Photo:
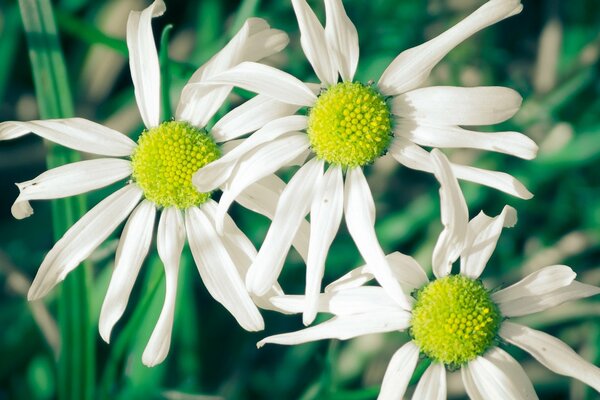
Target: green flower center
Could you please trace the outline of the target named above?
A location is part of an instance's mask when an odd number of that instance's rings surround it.
[[[174,206],[181,209],[199,205],[210,199],[211,193],[199,193],[192,184],[192,176],[197,170],[220,157],[221,153],[219,148],[212,137],[205,130],[196,128],[186,122],[176,121],[169,121],[149,130],[143,132],[138,141],[138,145],[132,156],[133,179],[143,191],[146,198],[161,207],[167,207]]]
[[[392,139],[392,122],[390,109],[384,97],[372,87],[356,82],[343,82],[330,87],[319,96],[313,107],[309,110],[308,135],[312,148],[318,158],[326,161],[331,164],[347,167],[355,167],[367,165],[385,153]]]
[[[460,275],[452,275],[434,281],[418,291],[412,314],[411,335],[414,341],[427,356],[452,368],[457,368],[487,351],[494,343],[502,318],[498,308],[492,301],[489,294],[480,282]]]

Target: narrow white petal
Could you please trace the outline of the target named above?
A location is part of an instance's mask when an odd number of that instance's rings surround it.
[[[446,276],[451,272],[452,264],[457,260],[465,246],[465,242],[467,235],[467,228],[469,219],[467,205],[461,190],[455,177],[449,162],[445,155],[435,148],[431,153],[434,169],[434,173],[440,184],[440,196],[441,218],[444,229],[441,233],[438,239],[433,252],[432,263],[434,275],[439,278]]]
[[[64,279],[68,273],[78,266],[80,262],[89,256],[96,247],[106,239],[123,220],[127,217],[137,204],[142,196],[142,192],[135,184],[130,184],[106,198],[89,211],[76,223],[70,228],[48,253],[43,261],[29,290],[28,299],[35,300],[45,296],[56,284]]]
[[[246,285],[251,292],[257,295],[262,295],[270,288],[277,279],[283,266],[284,261],[292,242],[301,224],[309,210],[315,191],[315,186],[323,172],[323,161],[313,159],[297,171],[286,187],[281,196],[272,222],[256,259],[250,268],[246,281]]]
[[[455,126],[449,126],[430,121],[429,118],[414,120],[397,118],[394,129],[395,134],[403,137],[421,146],[444,148],[472,148],[503,153],[526,159],[534,159],[539,147],[529,138],[521,133],[515,132],[481,132],[468,130]]]
[[[211,130],[211,134],[217,142],[221,142],[231,140],[256,130],[275,120],[294,114],[299,108],[299,106],[287,104],[263,95],[257,95],[229,112],[215,124]]]
[[[132,79],[134,84],[136,101],[143,121],[147,128],[158,126],[160,121],[160,67],[151,24],[153,18],[161,15],[167,10],[163,0],[155,0],[152,4],[141,12],[131,10],[127,23],[127,44],[129,52],[129,61]]]
[[[327,21],[325,31],[326,38],[330,48],[333,53],[333,59],[336,60],[337,67],[343,80],[351,82],[354,77],[358,63],[359,57],[359,49],[358,34],[356,28],[346,13],[341,0],[325,0],[326,19]]]
[[[301,44],[303,51],[320,81],[328,85],[334,85],[337,81],[337,72],[334,59],[327,45],[326,34],[324,29],[314,13],[305,0],[292,0],[292,4],[297,18],[301,34]]]
[[[244,191],[237,196],[236,201],[244,207],[267,217],[272,220],[274,217],[280,196],[286,186],[285,182],[275,175],[270,175],[248,186]],[[310,229],[309,223],[304,218],[292,243],[305,262],[308,258],[308,252]]]
[[[427,369],[419,381],[412,398],[414,400],[445,400],[447,395],[446,378],[446,372],[443,365],[435,362],[433,362]]]
[[[538,296],[546,294],[569,285],[574,281],[576,274],[570,267],[563,265],[555,265],[543,268],[530,274],[516,283],[493,294],[492,297],[496,303],[502,303],[523,297],[532,296]]]
[[[310,88],[305,84],[291,75],[275,68],[266,65],[250,62],[244,62],[224,72],[218,74],[211,78],[206,84],[234,85],[253,92],[271,97],[284,103],[302,106],[312,106],[316,100],[316,96]],[[203,85],[200,83],[192,85]]]
[[[107,292],[102,305],[99,321],[99,329],[101,337],[108,343],[112,329],[124,312],[139,271],[148,252],[152,241],[156,211],[156,207],[147,199],[138,205],[129,218],[122,233],[117,250],[114,269]]]
[[[502,122],[513,116],[520,108],[522,101],[521,96],[513,89],[502,87],[455,87],[434,86],[414,90],[394,97],[392,101],[392,113],[404,119],[417,119],[444,125],[489,125]]]
[[[131,174],[131,164],[128,160],[114,159],[95,159],[67,164],[47,171],[32,180],[16,184],[21,192],[10,209],[16,219],[22,219],[34,213],[29,203],[30,200],[50,199],[63,198],[83,193],[103,187],[127,177]]]
[[[406,390],[415,368],[419,357],[419,348],[411,341],[410,341],[397,350],[392,357],[387,367],[383,380],[378,400],[395,400],[404,398]]]
[[[234,86],[230,85],[207,85],[200,83],[186,85],[182,90],[178,107],[175,114],[175,119],[179,121],[187,121],[192,125],[198,127],[206,127],[210,120],[223,104],[229,95]]]
[[[260,347],[267,343],[287,345],[291,345],[326,339],[337,339],[344,340],[368,334],[406,330],[409,326],[410,318],[410,314],[402,310],[391,312],[386,310],[384,311],[334,317],[322,323],[299,331],[271,336],[264,339],[258,342],[257,346]]]
[[[249,331],[255,331],[264,329],[264,323],[262,317],[247,292],[237,267],[210,219],[201,209],[193,207],[186,210],[186,224],[188,240],[197,267],[201,277],[209,293],[229,311],[243,328]]]
[[[466,18],[445,32],[423,44],[400,53],[384,72],[379,81],[378,85],[387,96],[406,92],[420,86],[425,82],[434,66],[450,51],[460,43],[479,31],[495,23],[520,12],[522,8],[520,0],[492,0],[487,2]]]
[[[193,182],[197,189],[202,192],[206,192],[214,190],[225,183],[229,178],[235,167],[242,157],[252,150],[265,143],[271,143],[285,134],[294,131],[303,131],[307,126],[307,117],[299,115],[291,115],[270,122],[246,139],[240,144],[226,153],[219,159],[207,165],[194,174],[193,178]]]
[[[379,244],[374,230],[375,218],[375,211],[373,199],[367,182],[361,168],[354,168],[347,171],[344,197],[345,201],[345,217],[348,230],[364,260],[369,266],[370,270],[381,285],[398,304],[405,309],[411,309],[411,300],[403,291],[399,283],[394,276],[383,251]]]
[[[460,369],[462,381],[466,392],[470,400],[487,400],[485,396],[479,390],[469,369],[467,364]]]
[[[163,210],[160,218],[157,236],[157,247],[160,258],[164,266],[166,287],[164,303],[158,320],[142,355],[142,362],[149,367],[155,366],[163,361],[169,352],[174,318],[180,259],[185,241],[185,231],[183,218],[180,211],[174,207],[170,207]]]
[[[529,353],[546,367],[556,373],[574,378],[583,382],[600,392],[600,368],[586,361],[568,346],[568,345],[556,338],[543,332],[510,322],[504,322],[499,333],[502,338],[508,342],[523,349]]]
[[[330,246],[338,231],[342,219],[344,200],[344,187],[341,167],[331,166],[321,179],[312,202],[310,214],[311,218],[311,225],[309,249],[308,254],[305,291],[306,295],[306,309],[303,316],[303,321],[306,326],[312,323],[316,315],[318,306],[318,300],[325,268],[325,263]]]
[[[494,399],[519,399],[528,400],[537,398],[531,382],[518,362],[505,352],[496,347],[488,351],[484,356],[480,356],[468,363],[467,368],[479,393],[484,394],[485,398]]]
[[[69,118],[65,119],[43,120],[25,122],[13,121],[0,123],[0,140],[14,139],[25,135],[29,133],[33,133],[47,140],[72,149],[99,155],[118,157],[129,156],[136,147],[136,143],[121,133],[91,121],[80,118]]]
[[[512,226],[516,223],[516,210],[509,206],[505,206],[500,214],[493,218],[489,217],[482,212],[469,222],[465,247],[461,254],[461,274],[470,278],[477,279],[483,271],[496,246],[498,240],[502,231],[503,227]]]
[[[272,174],[301,154],[309,147],[309,142],[306,134],[302,133],[280,138],[257,148],[239,161],[231,179],[223,189],[223,192],[219,202],[219,207],[217,221],[217,230],[221,232],[222,224],[222,218],[236,198],[241,193],[249,186],[255,182],[267,176]]]
[[[588,297],[600,294],[600,288],[582,283],[577,281],[573,281],[567,286],[561,288],[541,295],[522,297],[507,301],[502,302],[498,304],[502,314],[507,317],[514,317],[527,315],[543,311],[561,304],[565,302]]]

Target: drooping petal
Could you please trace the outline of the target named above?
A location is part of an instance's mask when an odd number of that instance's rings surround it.
[[[167,10],[163,0],[155,0],[152,4],[141,12],[131,10],[127,23],[127,44],[129,52],[129,61],[132,79],[134,85],[136,101],[143,121],[146,127],[150,128],[158,126],[160,122],[160,67],[151,24],[153,18],[161,15]]]
[[[291,345],[326,339],[337,339],[344,340],[368,334],[379,333],[403,330],[408,328],[411,314],[405,311],[400,310],[393,312],[386,310],[381,312],[374,312],[335,317],[322,323],[299,331],[276,335],[268,337],[258,342],[257,346],[260,347],[267,343]]]
[[[461,254],[461,274],[469,277],[473,279],[478,279],[485,267],[495,248],[503,227],[512,226],[516,223],[516,210],[509,206],[505,206],[500,215],[493,218],[489,217],[482,212],[469,222],[466,240],[465,247]]]
[[[447,392],[446,381],[446,372],[443,364],[433,362],[427,369],[419,381],[412,398],[414,400],[445,400]]]
[[[555,265],[543,268],[530,274],[516,283],[493,294],[492,297],[496,303],[502,303],[523,297],[543,295],[559,289],[569,285],[574,281],[576,274],[570,267],[563,265]]]
[[[142,362],[149,367],[154,366],[162,362],[167,356],[170,346],[174,317],[180,259],[185,241],[185,232],[184,221],[180,210],[174,207],[163,209],[159,223],[157,237],[157,247],[159,256],[164,266],[166,287],[164,303],[160,315],[142,356]]]
[[[414,90],[394,97],[392,101],[392,113],[404,119],[422,120],[443,125],[465,125],[469,126],[482,125],[490,125],[502,122],[513,116],[520,108],[522,101],[522,97],[512,89],[504,87],[454,87],[434,86]]]
[[[352,82],[358,64],[359,56],[359,51],[358,34],[356,28],[346,13],[341,0],[325,0],[326,19],[325,36],[331,52],[341,76],[344,81]]]
[[[108,343],[112,329],[124,312],[130,295],[142,264],[149,250],[152,240],[156,211],[156,207],[149,200],[144,200],[138,205],[129,218],[122,233],[116,253],[115,265],[108,289],[102,305],[99,321],[99,332],[104,341]]]
[[[23,219],[33,214],[33,210],[29,203],[30,200],[52,199],[68,197],[100,188],[123,179],[131,175],[131,164],[128,160],[116,159],[95,159],[67,164],[47,171],[32,180],[16,184],[21,192],[10,209],[16,219]]]
[[[392,357],[387,367],[383,380],[378,400],[395,400],[403,398],[408,385],[417,363],[419,356],[419,348],[411,341],[410,341],[397,350]]]
[[[441,233],[437,241],[433,252],[432,263],[434,275],[438,278],[444,277],[451,272],[452,264],[459,257],[465,246],[465,241],[467,237],[468,213],[466,202],[448,160],[445,155],[435,148],[431,154],[431,158],[434,164],[434,173],[440,184],[439,192],[440,196],[441,218],[444,229]]]
[[[137,204],[142,196],[142,191],[134,184],[130,184],[106,198],[89,211],[76,223],[70,228],[48,253],[43,261],[29,290],[28,300],[35,300],[44,296],[71,271],[82,261],[89,256],[96,247],[106,239],[123,220],[127,217]]]
[[[265,293],[277,279],[283,266],[284,261],[292,242],[301,224],[309,210],[319,178],[323,173],[323,161],[314,158],[296,172],[281,195],[274,217],[257,257],[249,270],[246,281],[246,285],[251,292],[259,296]]]
[[[395,134],[422,146],[442,148],[471,148],[504,153],[528,160],[535,158],[539,147],[528,137],[519,132],[483,132],[468,130],[455,126],[449,126],[433,122],[428,119],[411,120],[397,118],[394,130]]]
[[[489,399],[517,399],[530,400],[537,399],[537,396],[530,381],[525,372],[518,362],[497,346],[487,351],[484,356],[479,356],[475,359],[469,362],[466,368],[471,375],[478,392],[482,394]]]
[[[324,29],[314,13],[305,0],[292,0],[292,4],[297,18],[301,34],[301,44],[303,51],[320,81],[328,85],[334,85],[337,81],[337,73],[334,55],[330,53],[330,50],[327,45],[326,34]]]
[[[433,39],[416,47],[406,50],[399,54],[384,72],[377,84],[385,95],[393,95],[407,92],[420,86],[425,82],[434,66],[450,51],[460,43],[479,31],[510,16],[517,14],[522,10],[521,0],[492,0],[487,2],[470,15],[454,26]]]
[[[82,118],[69,118],[65,119],[41,120],[27,122],[11,121],[0,123],[0,140],[7,140],[21,137],[29,133],[33,133],[47,140],[75,150],[99,155],[116,157],[129,156],[136,147],[136,143],[126,136],[112,129]]]
[[[247,292],[239,272],[224,244],[222,239],[216,231],[211,221],[200,208],[193,207],[186,209],[186,225],[189,244],[197,267],[203,282],[211,295],[229,311],[243,328],[249,331],[255,331],[264,329],[264,323],[262,317]]]
[[[562,341],[548,334],[517,324],[505,321],[502,325],[499,333],[502,338],[508,342],[528,352],[546,367],[556,373],[577,379],[600,392],[600,368],[586,361]]]
[[[306,266],[306,309],[303,316],[303,321],[306,326],[312,323],[316,315],[318,306],[318,300],[325,268],[325,263],[330,246],[338,231],[342,219],[344,200],[344,185],[341,167],[331,165],[320,181],[311,205],[311,226],[308,258]]]
[[[411,309],[411,300],[403,291],[399,283],[394,276],[383,251],[377,239],[374,228],[375,220],[375,210],[372,195],[361,168],[354,168],[347,171],[344,197],[345,201],[345,217],[348,230],[363,258],[369,266],[370,270],[381,285],[394,300],[403,308],[407,310]]]

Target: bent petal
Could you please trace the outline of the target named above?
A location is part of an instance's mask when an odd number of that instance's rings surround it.
[[[377,400],[395,400],[403,398],[417,363],[419,356],[419,348],[411,341],[410,341],[397,350],[390,360],[385,373],[379,395]]]
[[[576,274],[570,267],[563,265],[555,265],[543,268],[530,274],[516,283],[497,292],[493,293],[492,298],[497,303],[504,303],[519,298],[531,296],[540,296],[554,291],[569,285],[574,281]]]
[[[341,0],[325,0],[326,21],[327,20],[325,31],[326,40],[333,55],[332,59],[336,61],[338,71],[344,81],[352,82],[358,64],[359,56],[359,51],[358,34],[356,28],[346,13]]]

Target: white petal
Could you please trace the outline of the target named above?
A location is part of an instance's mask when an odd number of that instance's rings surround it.
[[[237,196],[236,201],[244,207],[267,217],[272,220],[274,217],[281,193],[285,190],[286,185],[280,178],[275,175],[270,175],[248,186],[244,191]],[[292,243],[294,247],[305,261],[308,259],[308,251],[310,228],[309,224],[304,218],[301,222],[300,227]]]
[[[421,146],[444,148],[473,148],[503,153],[526,159],[534,159],[539,148],[529,137],[517,132],[481,132],[468,130],[454,126],[448,126],[432,122],[427,119],[411,120],[397,118],[394,130],[395,134],[403,137]]]
[[[175,114],[175,119],[179,121],[186,121],[194,126],[203,128],[206,127],[210,120],[223,104],[229,95],[233,87],[230,85],[206,85],[199,83],[195,84],[188,84],[182,90],[181,96],[178,107]]]
[[[29,290],[28,300],[35,300],[44,296],[59,282],[82,261],[90,255],[94,249],[108,237],[121,222],[125,219],[138,203],[142,195],[142,191],[135,184],[130,184],[106,198],[89,211],[66,232],[45,257]]]
[[[316,96],[310,88],[305,84],[293,76],[275,68],[261,64],[249,62],[244,62],[226,71],[216,75],[209,80],[206,84],[234,85],[247,90],[274,98],[284,103],[302,106],[312,106],[316,100]],[[199,83],[194,85],[203,85]]]
[[[495,248],[503,227],[512,226],[516,223],[516,210],[509,206],[505,206],[501,214],[493,218],[489,217],[482,212],[469,222],[465,247],[461,255],[461,274],[470,278],[477,279],[483,271]]]
[[[387,367],[383,380],[380,392],[378,396],[378,400],[395,400],[404,398],[406,390],[415,368],[419,357],[419,348],[411,341],[410,341],[397,350],[392,357]]]
[[[264,339],[258,342],[257,346],[260,347],[267,343],[290,345],[325,339],[336,339],[345,340],[367,334],[400,331],[408,328],[411,314],[401,310],[393,312],[385,310],[383,311],[335,317],[322,323],[299,331],[271,336]]]
[[[392,273],[384,253],[379,244],[374,230],[375,218],[375,211],[373,199],[367,182],[360,167],[347,170],[345,190],[345,217],[348,230],[363,258],[369,266],[370,270],[381,285],[394,300],[402,307],[407,310],[411,309],[411,300],[404,292]]]
[[[541,295],[522,297],[507,301],[498,304],[502,314],[507,317],[514,317],[527,315],[543,311],[561,304],[565,302],[588,297],[600,294],[600,288],[582,283],[577,281],[574,281],[567,286],[561,288]]]
[[[166,285],[165,300],[158,320],[142,356],[143,363],[148,366],[154,366],[162,362],[166,357],[169,351],[174,317],[180,259],[185,241],[185,228],[181,211],[174,207],[170,207],[163,210],[159,223],[157,237],[157,247],[160,258],[164,266]]]
[[[156,211],[156,207],[147,199],[138,205],[129,218],[122,233],[117,250],[114,269],[107,292],[102,305],[99,321],[100,336],[108,343],[112,329],[124,312],[130,295],[142,264],[149,250],[152,240]]]
[[[467,235],[468,217],[468,211],[465,199],[454,175],[449,162],[445,155],[436,149],[431,152],[431,158],[433,162],[435,175],[440,184],[440,196],[441,218],[444,228],[438,239],[433,252],[432,263],[434,275],[438,278],[444,277],[450,273],[454,261],[456,261],[464,248]]]
[[[357,66],[359,58],[359,51],[358,34],[356,28],[346,13],[341,0],[325,0],[326,19],[327,21],[325,31],[326,38],[330,48],[336,61],[337,67],[343,80],[352,82]]]
[[[412,398],[414,400],[445,400],[447,392],[446,383],[446,372],[443,365],[435,362],[433,362],[427,369],[419,381]]]
[[[493,171],[452,163],[451,164],[452,170],[456,178],[469,181],[491,187],[520,198],[525,199],[529,199],[534,196],[524,187],[522,183],[510,175],[502,172]],[[389,150],[391,155],[400,163],[412,169],[433,173],[432,162],[430,153],[406,139],[396,135]]]
[[[249,290],[256,295],[263,295],[277,279],[281,271],[286,256],[297,231],[309,210],[315,191],[315,186],[323,170],[323,161],[313,159],[296,172],[281,195],[275,215],[256,259],[252,265],[247,275],[246,284]]]
[[[529,353],[534,357],[542,364],[554,372],[563,375],[575,378],[594,388],[596,391],[600,391],[600,369],[585,360],[571,349],[568,345],[556,338],[543,332],[510,322],[504,322],[499,333],[502,338],[508,342],[523,349]]]
[[[129,156],[136,147],[136,143],[121,133],[91,121],[80,118],[69,118],[65,119],[43,120],[25,122],[13,121],[0,123],[0,140],[14,139],[25,135],[31,132],[47,140],[75,150],[101,155],[118,157]]]
[[[163,0],[155,0],[152,4],[141,12],[131,10],[127,23],[127,44],[129,52],[129,61],[132,79],[134,84],[136,101],[143,121],[147,128],[158,126],[160,121],[160,104],[161,100],[160,83],[160,67],[151,24],[153,18],[161,15],[167,10]]]
[[[531,382],[518,362],[505,352],[496,347],[488,351],[484,357],[480,356],[468,363],[467,368],[479,393],[485,394],[485,398],[494,399],[538,399]]]
[[[462,381],[466,392],[470,400],[486,400],[483,394],[479,390],[469,369],[467,364],[460,369]]]
[[[321,179],[311,206],[311,226],[308,258],[306,266],[306,309],[303,316],[303,321],[306,326],[312,323],[317,313],[318,299],[325,268],[325,263],[330,246],[338,231],[342,219],[344,200],[344,187],[341,167],[331,166]]]
[[[576,277],[576,273],[569,267],[564,265],[553,265],[539,270],[530,274],[516,283],[493,294],[492,297],[496,303],[501,303],[527,296],[538,296],[543,295],[564,287],[570,285]]]
[[[210,220],[201,209],[193,207],[186,210],[186,224],[188,239],[197,268],[204,283],[209,293],[229,311],[243,328],[250,331],[264,330],[264,323],[261,315],[249,296],[239,272],[224,244]]]
[[[95,159],[67,164],[47,171],[32,180],[17,184],[20,192],[11,209],[13,216],[18,219],[22,219],[34,213],[29,203],[30,200],[50,199],[63,198],[83,193],[106,186],[110,184],[123,179],[131,175],[131,164],[128,160],[114,159]]]
[[[392,101],[392,113],[404,119],[415,119],[445,125],[489,125],[502,122],[513,116],[519,109],[522,102],[521,96],[515,91],[509,88],[501,87],[455,87],[433,86],[414,90],[394,97]]]
[[[379,81],[378,86],[387,95],[403,93],[418,87],[425,82],[434,66],[450,51],[463,41],[477,32],[503,19],[521,12],[522,6],[520,0],[492,0],[487,2],[466,18],[451,28],[430,41],[400,53],[384,72]]]
[[[214,125],[210,132],[217,142],[221,142],[233,139],[254,131],[277,119],[294,114],[299,108],[299,106],[287,104],[263,95],[257,95],[229,112]]]
[[[242,192],[249,186],[255,182],[267,176],[272,174],[301,154],[309,147],[309,142],[306,134],[302,133],[283,137],[259,147],[240,160],[235,170],[231,179],[224,188],[219,203],[217,222],[217,229],[220,233],[222,226],[222,218],[236,198]]]
[[[242,157],[252,150],[263,144],[272,142],[288,132],[297,131],[301,131],[307,127],[307,116],[293,115],[278,119],[267,124],[217,160],[207,165],[194,174],[193,179],[193,183],[200,192],[208,192],[214,190],[225,183],[229,179],[234,168]]]
[[[305,0],[292,0],[292,4],[297,18],[301,34],[301,44],[303,51],[320,81],[328,85],[334,85],[337,81],[337,72],[333,56],[328,47],[324,29],[314,13]]]

